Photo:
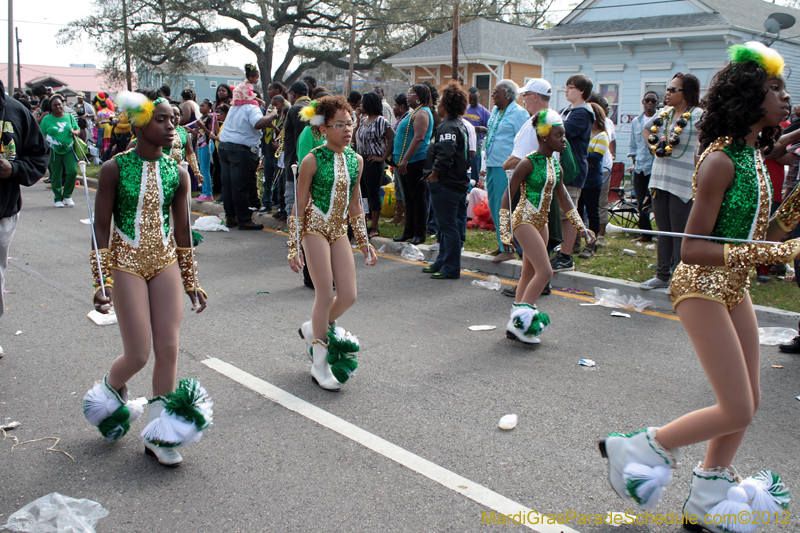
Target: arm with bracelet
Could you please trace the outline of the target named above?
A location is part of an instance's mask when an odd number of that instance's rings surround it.
[[[189,173],[179,165],[179,176],[180,182],[171,206],[174,217],[174,230],[177,258],[184,289],[191,299],[193,308],[198,314],[205,309],[208,295],[200,286],[197,277],[197,264],[192,244],[188,198],[191,188]]]

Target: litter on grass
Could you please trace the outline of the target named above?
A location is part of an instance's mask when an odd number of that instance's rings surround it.
[[[515,414],[509,414],[502,416],[498,424],[501,429],[508,430],[514,429],[517,424],[518,420],[518,416]]]
[[[799,333],[795,330],[790,328],[767,327],[765,328],[758,328],[759,342],[762,345],[777,345],[791,341]]]
[[[95,526],[100,519],[106,517],[110,513],[98,503],[87,499],[75,499],[53,492],[28,504],[11,515],[4,527],[10,531],[34,533],[96,533]]]
[[[229,230],[222,222],[221,218],[211,215],[213,216],[204,216],[197,218],[192,228],[193,230],[202,231],[223,231],[228,232]]]
[[[644,247],[648,250],[655,250],[657,249],[657,245],[654,243],[652,244],[647,245]]]
[[[627,295],[620,295],[618,289],[602,289],[595,286],[595,294],[596,302],[579,304],[583,306],[600,306],[612,308],[630,308],[637,312],[641,312],[648,307],[654,307],[654,302],[643,298],[639,295],[635,297]]]
[[[636,251],[628,249],[623,249],[622,252],[626,255],[636,255]]]
[[[594,361],[590,359],[582,359],[577,363],[581,366],[588,367],[595,367],[596,365],[595,361]]]
[[[496,329],[496,326],[492,325],[473,325],[468,327],[469,330],[474,331],[483,331],[492,330]]]
[[[485,280],[477,279],[472,281],[472,285],[482,287],[491,290],[499,290],[501,286],[500,280],[497,276],[491,275]]]

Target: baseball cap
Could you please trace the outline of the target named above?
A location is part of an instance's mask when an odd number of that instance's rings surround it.
[[[85,96],[84,92],[79,92],[81,91],[77,92],[76,97],[79,97],[84,98]]]
[[[528,81],[523,88],[522,92],[531,92],[547,96],[552,96],[552,88],[549,82],[541,78],[533,78]]]

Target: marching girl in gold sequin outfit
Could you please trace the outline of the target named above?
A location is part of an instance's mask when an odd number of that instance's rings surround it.
[[[742,482],[731,465],[760,402],[758,325],[748,290],[749,276],[754,266],[789,262],[800,253],[800,242],[793,240],[778,244],[751,241],[778,241],[800,221],[800,201],[795,190],[770,220],[771,188],[759,147],[771,150],[781,122],[790,115],[781,55],[760,43],[753,42],[730,47],[731,62],[715,75],[704,101],[705,114],[699,125],[701,155],[693,178],[694,204],[686,228],[688,234],[709,236],[713,239],[683,238],[682,260],[671,281],[671,300],[692,342],[716,396],[717,404],[688,414],[660,428],[651,427],[628,435],[610,434],[600,445],[601,453],[608,458],[610,483],[621,497],[633,500],[645,509],[656,505],[677,463],[679,448],[708,440],[705,457],[694,470],[691,489],[683,509],[691,530],[702,527],[717,532],[750,532],[760,523],[768,523],[763,517],[782,522],[789,504],[789,493],[778,475],[766,470]],[[736,239],[740,243],[716,241],[712,238]]]
[[[211,402],[203,388],[194,380],[184,380],[175,388],[183,292],[187,292],[197,313],[205,309],[207,296],[198,285],[189,225],[187,198],[190,190],[189,174],[163,152],[162,147],[171,147],[175,134],[171,107],[165,98],[157,98],[153,101],[143,94],[121,93],[117,102],[129,116],[137,136],[136,147],[116,156],[101,167],[95,205],[94,229],[98,248],[90,253],[95,287],[94,300],[96,309],[102,313],[113,303],[122,337],[124,353],[113,362],[107,375],[88,392],[84,399],[84,414],[110,442],[119,439],[142,414],[144,400],[128,400],[127,382],[147,364],[152,344],[155,360],[152,380],[153,398],[148,402],[147,425],[142,433],[146,453],[156,456],[160,463],[171,466],[179,465],[182,459],[176,448],[195,442],[211,422]]]
[[[565,129],[560,115],[551,109],[545,109],[534,116],[533,123],[539,142],[539,149],[523,158],[515,169],[501,203],[500,216],[500,236],[503,243],[510,246],[512,241],[512,233],[523,249],[523,266],[507,328],[507,337],[531,344],[539,344],[538,336],[551,324],[548,315],[536,309],[536,302],[553,274],[547,251],[549,211],[553,194],[557,197],[561,208],[579,234],[588,234],[590,247],[595,239],[593,232],[587,231],[571,200],[561,179],[561,168],[553,153],[562,153],[566,146]],[[520,198],[512,214],[509,197],[516,195],[520,191]]]
[[[311,124],[316,125],[327,139],[327,144],[313,149],[301,162],[293,212],[289,219],[290,247],[288,258],[291,269],[299,273],[306,259],[315,290],[315,300],[312,312],[312,319],[301,326],[299,333],[306,341],[312,361],[311,374],[314,381],[325,390],[338,391],[356,369],[355,353],[359,348],[358,339],[342,328],[334,326],[336,321],[356,301],[356,279],[353,255],[347,236],[348,222],[352,227],[359,247],[364,255],[366,265],[373,266],[377,261],[377,255],[368,240],[365,221],[358,193],[363,164],[362,158],[349,147],[353,132],[352,109],[343,97],[323,97],[317,103]],[[305,206],[302,212],[298,212],[298,206]]]

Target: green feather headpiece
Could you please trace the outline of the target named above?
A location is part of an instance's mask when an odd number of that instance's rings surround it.
[[[739,44],[729,47],[728,52],[731,63],[744,64],[754,62],[766,71],[768,77],[779,77],[783,76],[785,62],[781,55],[776,51],[759,42],[752,41],[744,44]]]

